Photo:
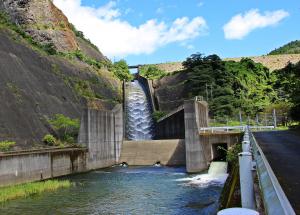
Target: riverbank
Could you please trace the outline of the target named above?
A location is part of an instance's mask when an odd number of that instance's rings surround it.
[[[61,188],[67,188],[72,186],[72,183],[68,180],[46,180],[48,181],[35,182],[16,185],[5,187],[0,188],[0,203],[3,203],[8,201],[11,200],[19,198],[25,198],[33,195],[40,194],[45,192],[54,191]]]

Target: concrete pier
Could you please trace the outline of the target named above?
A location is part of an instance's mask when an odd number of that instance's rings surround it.
[[[184,112],[185,132],[186,154],[186,166],[187,172],[199,172],[207,169],[209,160],[206,158],[204,144],[200,142],[200,134],[199,136],[200,127],[208,127],[208,106],[206,102],[199,102],[192,100],[184,102]]]

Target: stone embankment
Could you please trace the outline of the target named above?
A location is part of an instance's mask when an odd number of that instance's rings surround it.
[[[300,61],[300,54],[286,54],[282,55],[271,55],[255,56],[245,57],[225,58],[222,60],[227,61],[234,61],[238,62],[239,61],[243,58],[249,58],[253,60],[254,62],[262,64],[268,68],[272,71],[278,69],[284,68],[289,62],[294,63],[296,63]],[[154,65],[160,69],[165,71],[169,73],[176,71],[180,71],[184,69],[182,62],[169,62],[165,63],[153,64]]]
[[[248,57],[251,59],[255,62],[257,63],[261,63],[272,71],[276,70],[277,69],[281,69],[285,67],[289,62],[294,63],[296,63],[300,61],[300,54],[288,54],[284,55],[270,55],[260,56]],[[226,58],[222,60],[228,61],[232,60],[237,62],[241,60],[243,58],[241,57],[237,58]]]

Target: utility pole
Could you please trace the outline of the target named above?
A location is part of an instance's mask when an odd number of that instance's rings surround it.
[[[274,124],[274,128],[278,127],[277,126],[277,120],[276,115],[276,111],[277,110],[273,109],[273,116]]]
[[[257,113],[256,115],[256,124],[258,127],[259,123],[259,117]]]
[[[240,125],[242,126],[243,125],[242,116],[241,110],[239,110],[239,115]]]
[[[208,102],[208,86],[206,82],[206,96]]]

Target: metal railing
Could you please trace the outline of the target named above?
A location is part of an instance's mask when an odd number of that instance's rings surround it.
[[[250,128],[252,130],[266,130],[270,129],[271,130],[275,128],[274,126],[222,126],[220,127],[203,127],[199,129],[201,133],[202,132],[209,132],[213,133],[219,131],[223,131],[228,132],[236,130],[241,131],[245,131],[245,128]]]
[[[262,150],[256,141],[254,136],[251,131],[251,127],[246,126],[245,131],[246,135],[247,133],[249,138],[250,144],[250,149],[253,155],[254,159],[256,163],[256,168],[259,180],[259,184],[262,192],[265,210],[267,214],[271,215],[275,214],[286,215],[294,215],[295,213],[290,203],[281,187]]]

